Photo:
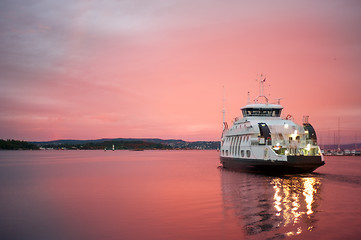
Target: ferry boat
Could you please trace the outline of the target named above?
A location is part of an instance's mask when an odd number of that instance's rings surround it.
[[[248,96],[248,104],[241,108],[243,117],[236,118],[231,128],[224,120],[224,115],[225,111],[223,109],[223,130],[221,140],[220,157],[220,161],[224,168],[243,171],[262,172],[271,174],[276,173],[308,173],[325,164],[321,151],[317,143],[316,131],[308,121],[308,116],[304,116],[302,125],[297,125],[289,114],[286,118],[281,118],[282,107],[279,100],[277,104],[270,104],[267,97],[263,93],[263,85],[266,79],[260,80],[260,95],[251,103]]]

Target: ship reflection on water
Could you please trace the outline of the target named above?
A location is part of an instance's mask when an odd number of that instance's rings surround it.
[[[222,185],[222,191],[225,215],[234,214],[239,220],[240,225],[243,227],[245,235],[251,238],[253,237],[263,239],[281,239],[290,236],[302,235],[307,232],[311,232],[316,226],[317,220],[317,209],[321,200],[321,191],[322,179],[313,174],[305,175],[274,177],[243,173],[234,172],[222,169],[221,171]]]

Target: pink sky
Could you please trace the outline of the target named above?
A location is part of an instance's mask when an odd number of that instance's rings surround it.
[[[222,86],[225,86],[227,119],[230,123],[233,118],[240,115],[240,108],[247,103],[247,90],[253,99],[258,93],[257,76],[261,73],[266,74],[268,85],[266,91],[271,100],[281,97],[285,115],[292,114],[297,122],[302,123],[302,115],[310,115],[310,121],[317,130],[321,143],[333,143],[340,117],[341,142],[348,143],[361,140],[361,31],[361,2],[348,0],[298,1],[281,0],[267,1],[164,0],[94,1],[19,1],[4,1],[0,10],[0,85],[0,138],[28,140],[89,139],[118,137],[171,138],[189,140],[219,140],[222,123]]]

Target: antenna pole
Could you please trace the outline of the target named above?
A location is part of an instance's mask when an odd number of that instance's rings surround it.
[[[357,132],[355,132],[355,150],[357,150]]]
[[[258,103],[258,99],[260,98],[264,98],[267,105],[268,103],[268,99],[264,94],[264,82],[266,81],[266,77],[263,76],[263,74],[261,74],[259,82],[260,83],[259,88],[259,92],[260,92],[258,97],[255,100],[256,103]]]
[[[223,131],[225,128],[225,112],[226,114],[225,109],[225,98],[224,85],[221,87],[223,88],[222,91],[222,107],[223,121],[222,123],[223,127]]]

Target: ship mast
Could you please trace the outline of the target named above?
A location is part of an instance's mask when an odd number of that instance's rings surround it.
[[[223,90],[222,88],[222,109],[223,121],[222,123],[223,127],[223,131],[226,127],[225,116],[226,111],[225,110],[225,99],[224,86],[222,86]]]
[[[268,99],[264,94],[264,82],[266,81],[266,77],[262,76],[264,75],[262,73],[259,80],[256,81],[259,81],[260,85],[259,88],[259,92],[260,90],[259,96],[256,97],[255,102],[256,103],[258,103],[258,101],[260,98],[264,98],[265,99],[265,103],[268,104]]]

